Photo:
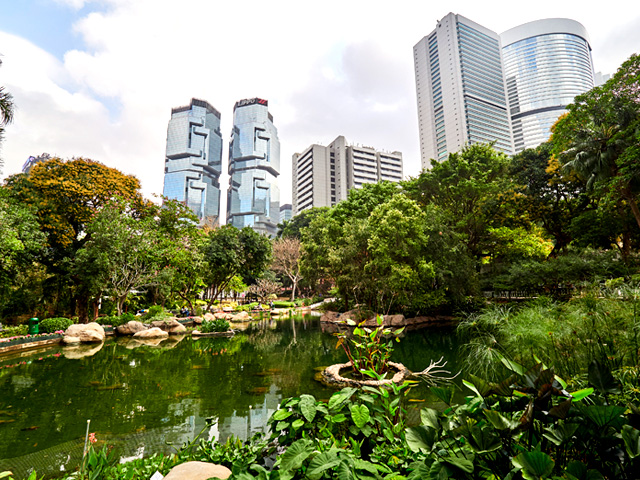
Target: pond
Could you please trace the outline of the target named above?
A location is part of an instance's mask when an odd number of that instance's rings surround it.
[[[112,445],[122,461],[161,452],[170,452],[193,439],[205,426],[207,418],[213,418],[213,425],[204,435],[224,442],[231,435],[245,439],[266,428],[266,422],[283,398],[309,393],[326,401],[334,391],[314,380],[319,367],[347,360],[341,349],[336,349],[336,338],[324,329],[317,316],[282,320],[266,320],[253,322],[232,338],[203,338],[195,340],[188,336],[168,339],[157,346],[143,345],[128,338],[111,338],[101,346],[85,346],[79,349],[57,346],[27,353],[22,356],[0,357],[0,471],[12,470],[17,478],[23,478],[34,466],[39,473],[51,476],[75,469],[81,458],[87,423],[100,441]],[[449,330],[424,329],[405,333],[401,342],[396,345],[393,358],[416,372],[443,355],[454,372],[459,368],[455,335]],[[410,391],[410,405],[419,406],[429,399],[427,389],[419,386]]]

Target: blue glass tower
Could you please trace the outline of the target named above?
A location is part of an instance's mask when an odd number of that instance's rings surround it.
[[[167,132],[164,185],[163,196],[181,201],[193,210],[203,224],[214,225],[218,223],[220,204],[220,191],[219,178],[221,173],[222,155],[222,135],[220,129],[220,113],[207,102],[202,100],[192,99],[189,105],[172,109],[172,113]]]
[[[280,146],[276,128],[273,123],[273,117],[268,111],[268,101],[257,98],[238,101],[234,107],[233,126],[229,148],[229,183],[227,207],[227,223],[239,228],[248,226],[259,232],[273,237],[276,235],[280,212],[279,191],[277,182],[280,166]]]

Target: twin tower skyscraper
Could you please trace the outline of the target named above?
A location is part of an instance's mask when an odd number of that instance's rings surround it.
[[[268,111],[268,100],[253,98],[236,102],[233,115],[233,125],[229,146],[229,184],[227,192],[227,223],[239,228],[248,226],[259,232],[273,237],[276,233],[279,220],[280,196],[277,181],[280,170],[280,144],[272,116]],[[192,209],[202,223],[213,226],[219,223],[220,209],[220,178],[222,171],[222,134],[220,128],[220,113],[207,102],[193,98],[189,105],[172,109],[167,132],[167,139],[163,196],[183,202]]]

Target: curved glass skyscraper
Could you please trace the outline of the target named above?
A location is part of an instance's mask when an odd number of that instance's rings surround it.
[[[573,100],[575,96],[590,90],[594,85],[594,75],[589,38],[585,28],[578,22],[568,19],[553,18],[530,22],[511,29],[501,34],[503,62],[512,124],[515,151],[519,152],[527,148],[535,147],[549,139],[550,128]]]
[[[268,111],[268,100],[254,98],[238,101],[234,107],[233,126],[229,148],[229,183],[227,207],[227,223],[239,228],[248,226],[259,232],[272,236],[276,236],[279,219],[279,189],[277,183],[280,166],[280,144],[272,116]]]
[[[220,129],[220,113],[207,102],[202,100],[192,99],[189,105],[172,109],[171,118],[168,125],[167,136],[163,196],[181,201],[193,210],[203,224],[216,225],[219,215],[220,191],[219,178],[221,173],[222,153],[222,135]]]

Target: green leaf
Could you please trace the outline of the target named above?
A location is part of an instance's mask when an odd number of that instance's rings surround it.
[[[494,428],[500,431],[512,430],[518,427],[518,422],[513,421],[505,417],[497,411],[484,409],[483,412],[485,416]]]
[[[469,443],[476,453],[482,454],[491,452],[497,450],[502,446],[502,442],[496,433],[488,428],[479,428],[478,426],[471,428],[471,436],[467,438]]]
[[[370,415],[368,407],[365,405],[350,405],[351,414],[355,425],[360,429],[370,420]]]
[[[341,462],[335,450],[329,450],[329,451],[321,453],[314,457],[310,463],[306,471],[306,475],[312,480],[319,480],[323,476],[325,472],[337,466]]]
[[[316,400],[312,395],[304,394],[300,398],[300,405],[299,403],[300,410],[303,415],[308,422],[312,422],[316,414],[317,409],[316,408]]]
[[[622,428],[622,436],[625,446],[627,452],[630,458],[635,458],[640,455],[640,431],[636,429],[629,425],[624,425]]]
[[[537,480],[547,478],[552,473],[555,463],[550,456],[545,453],[538,451],[531,452],[523,452],[512,459],[513,465],[521,469],[522,476],[527,480]]]
[[[273,415],[273,420],[277,421],[281,421],[286,419],[287,418],[292,415],[292,412],[288,410],[282,409],[278,409]]]
[[[428,408],[423,408],[420,412],[421,420],[422,424],[431,427],[437,431],[439,431],[440,427],[440,423],[438,417],[438,413],[436,410]]]
[[[340,410],[351,397],[351,396],[358,390],[354,388],[348,387],[332,395],[329,401],[328,408],[331,410]]]
[[[567,474],[571,480],[604,480],[603,474],[594,469],[588,469],[586,465],[579,461],[570,461],[565,470],[565,474]]]
[[[588,380],[599,392],[606,394],[621,394],[620,384],[613,376],[609,367],[601,362],[595,360],[591,362],[588,368]]]
[[[463,379],[462,382],[465,386],[471,390],[478,396],[482,397],[478,388],[472,383],[468,381]]]
[[[277,423],[275,429],[276,431],[280,431],[286,429],[290,426],[290,424],[289,422],[281,421]]]
[[[347,419],[346,415],[345,415],[341,413],[331,417],[331,421],[335,423],[339,423],[343,422]]]
[[[498,352],[496,350],[494,353],[507,368],[515,373],[522,375],[526,372],[523,366],[512,360],[508,359]]]
[[[305,423],[302,419],[297,419],[292,423],[292,427],[297,430],[298,429],[302,427]]]
[[[591,387],[583,389],[582,389],[575,392],[571,393],[572,399],[574,401],[579,401],[585,398],[590,395],[594,392],[594,389]]]
[[[440,387],[431,387],[430,390],[435,396],[444,402],[448,406],[452,404],[453,400],[454,393],[455,393],[453,389],[446,388]]]
[[[407,445],[412,451],[417,453],[422,450],[428,453],[432,449],[437,437],[437,431],[431,427],[422,425],[424,426],[411,427],[406,430],[405,435]]]
[[[466,473],[473,473],[474,467],[472,460],[455,456],[443,457],[442,461]]]
[[[549,428],[545,429],[545,433],[542,435],[557,446],[559,446],[566,442],[572,438],[579,425],[580,424],[574,423],[565,423],[556,425],[554,428]]]
[[[3,478],[8,477],[13,475],[14,474],[10,471],[3,471],[5,472],[0,472],[0,478]]]
[[[287,470],[294,471],[300,468],[305,460],[309,457],[314,450],[312,441],[308,439],[300,439],[291,444],[287,450],[280,456],[280,464],[281,470]]]
[[[388,428],[384,428],[383,431],[383,433],[386,438],[389,442],[393,442],[395,439],[393,432]]]
[[[594,405],[584,406],[580,405],[580,411],[592,421],[600,428],[608,425],[615,426],[621,426],[624,421],[625,420],[621,417],[625,410],[625,408],[620,406],[604,405]]]

